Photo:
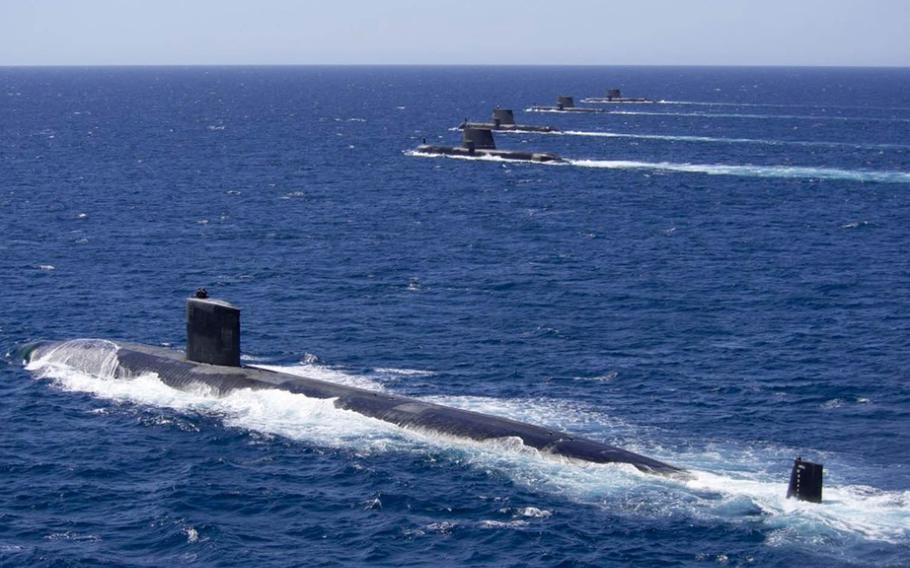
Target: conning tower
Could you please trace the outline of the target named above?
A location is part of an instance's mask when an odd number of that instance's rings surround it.
[[[186,302],[186,324],[187,334],[186,359],[193,362],[236,367],[240,367],[240,310],[228,302],[209,298],[205,289],[199,288],[193,297],[188,298]]]
[[[510,109],[497,108],[493,110],[492,119],[495,127],[512,125],[516,125],[513,111]]]
[[[557,101],[557,107],[560,109],[575,108],[574,98],[571,96],[558,96]]]
[[[480,149],[483,150],[492,150],[496,148],[495,142],[493,138],[492,131],[488,129],[470,128],[464,128],[462,136],[462,145],[470,150]]]

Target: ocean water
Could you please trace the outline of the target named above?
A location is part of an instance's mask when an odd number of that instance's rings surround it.
[[[0,566],[356,566],[907,566],[910,552],[910,70],[725,68],[383,68],[277,67],[273,68],[0,68],[0,346],[7,355],[0,371]],[[224,397],[169,389],[153,375],[118,381],[103,369],[42,360],[23,369],[14,346],[33,339],[101,338],[182,347],[184,298],[200,285],[243,308],[245,362],[558,427],[688,468],[694,476],[684,481],[647,476],[624,467],[570,463],[539,454],[514,440],[478,443],[396,428],[297,394],[241,391]],[[423,140],[457,143],[460,119],[485,119],[494,105],[513,107],[520,122],[558,126],[563,133],[498,135],[500,147],[557,152],[568,162],[555,165],[424,157],[408,152]],[[662,103],[616,106],[598,116],[520,112],[562,94],[597,97],[612,85]],[[786,501],[788,469],[796,455],[826,464],[825,504]]]

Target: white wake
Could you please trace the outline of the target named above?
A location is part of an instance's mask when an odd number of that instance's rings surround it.
[[[745,177],[746,178],[771,178],[846,181],[865,183],[910,183],[910,172],[879,170],[855,170],[835,168],[803,166],[728,164],[701,164],[666,162],[649,162],[630,160],[570,159],[565,158],[560,162],[539,162],[528,160],[515,160],[494,156],[475,156],[445,155],[411,151],[406,151],[405,155],[415,157],[452,159],[491,162],[503,164],[530,164],[561,167],[570,166],[598,169],[621,170],[648,170],[652,171]]]
[[[754,145],[846,148],[875,150],[898,149],[910,149],[910,145],[900,144],[887,144],[817,141],[784,140],[772,139],[737,138],[683,135],[642,134],[623,132],[566,130],[540,133],[534,134],[588,137],[617,138],[682,142],[728,144],[750,144]],[[503,134],[520,134],[517,132],[512,132],[504,131]]]

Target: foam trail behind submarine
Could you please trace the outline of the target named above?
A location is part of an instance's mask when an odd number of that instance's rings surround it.
[[[112,361],[113,376],[120,378],[155,372],[162,382],[173,388],[186,389],[204,385],[221,394],[237,389],[277,389],[321,399],[333,399],[335,406],[398,425],[478,440],[517,437],[526,445],[554,455],[596,463],[627,463],[644,472],[671,475],[685,475],[685,470],[623,449],[553,430],[508,419],[421,401],[415,399],[261,369],[240,366],[240,340],[239,309],[225,302],[207,298],[203,293],[187,300],[187,355],[169,349],[130,343],[116,344],[116,361]],[[22,350],[21,355],[27,361],[51,356],[68,342],[40,342]],[[82,342],[85,349],[97,348],[90,342]]]

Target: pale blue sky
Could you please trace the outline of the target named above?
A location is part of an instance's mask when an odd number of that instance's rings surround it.
[[[319,1],[263,0],[0,0],[0,65],[199,64],[542,64],[875,65],[910,66],[910,0],[628,0],[622,1],[558,0],[323,0]]]

